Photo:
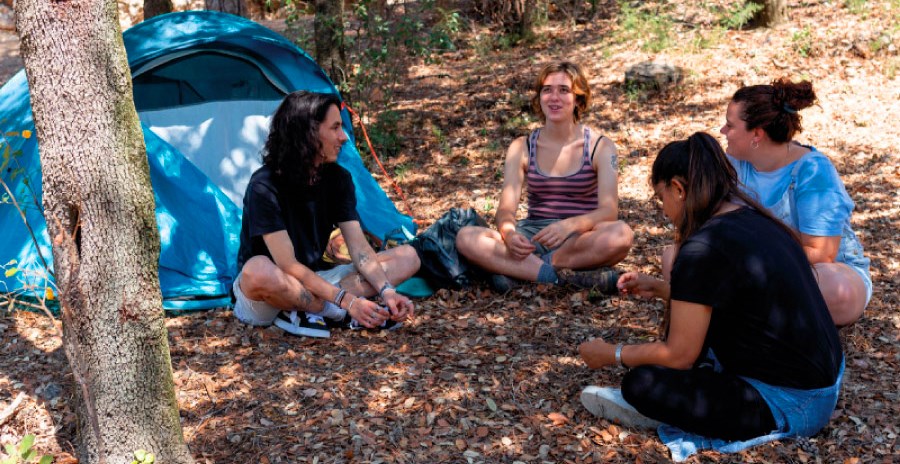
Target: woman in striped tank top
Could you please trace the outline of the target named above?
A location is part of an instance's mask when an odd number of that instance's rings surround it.
[[[543,127],[513,141],[506,154],[503,185],[496,217],[497,230],[474,226],[462,228],[457,237],[457,249],[471,262],[495,274],[495,288],[505,292],[509,287],[509,278],[546,283],[564,283],[596,288],[607,293],[615,293],[618,274],[609,267],[624,259],[632,245],[633,233],[625,223],[618,220],[617,171],[616,147],[612,141],[579,122],[590,107],[591,94],[586,78],[578,66],[570,62],[556,62],[544,67],[535,81],[532,107],[544,123]],[[516,216],[523,188],[527,191],[528,217],[517,222]]]

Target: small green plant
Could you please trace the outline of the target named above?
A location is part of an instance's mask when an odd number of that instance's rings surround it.
[[[727,29],[738,30],[742,28],[750,22],[756,14],[764,8],[764,4],[746,1],[742,2],[738,2],[720,12],[719,20],[719,24]]]
[[[410,167],[407,163],[399,163],[394,168],[394,175],[397,180],[403,180],[409,171]]]
[[[845,0],[845,6],[849,12],[856,15],[864,15],[868,9],[867,0]]]
[[[131,464],[155,464],[155,455],[142,449],[139,449],[133,453],[134,458]]]
[[[811,56],[813,48],[813,40],[811,30],[809,26],[805,26],[804,28],[797,31],[792,34],[792,45],[794,50],[802,57],[807,57]]]
[[[883,72],[887,78],[891,80],[895,79],[900,69],[900,58],[892,58],[884,65]]]
[[[8,444],[4,446],[6,456],[0,462],[0,464],[22,464],[36,462],[39,464],[51,464],[53,461],[53,457],[49,455],[38,456],[33,448],[35,437],[32,433],[24,436],[18,445]]]
[[[398,134],[396,129],[400,120],[400,114],[392,110],[386,110],[378,114],[376,121],[368,127],[368,132],[372,143],[381,158],[386,159],[395,156],[400,152],[401,146],[401,138]],[[358,152],[370,155],[368,147],[362,145],[366,142],[358,137],[357,142]]]
[[[670,16],[664,13],[662,6],[656,6],[655,11],[651,11],[639,5],[633,7],[629,2],[619,1],[620,11],[618,23],[619,27],[619,43],[631,40],[638,40],[642,42],[641,49],[647,52],[658,53],[671,47],[674,42],[672,38],[673,22]]]
[[[432,125],[431,129],[432,133],[436,140],[438,144],[440,150],[443,154],[448,155],[451,153],[451,147],[449,141],[446,136],[443,132],[438,126]]]

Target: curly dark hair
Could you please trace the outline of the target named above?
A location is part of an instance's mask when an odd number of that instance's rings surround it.
[[[799,111],[811,106],[816,103],[816,96],[811,82],[807,81],[793,82],[785,77],[774,80],[771,85],[757,85],[742,87],[732,97],[733,102],[743,104],[741,118],[745,122],[747,131],[761,127],[772,141],[779,143],[790,142],[796,134],[802,132],[801,117]]]
[[[311,185],[317,177],[316,158],[320,155],[322,148],[318,133],[320,124],[324,121],[330,108],[334,105],[340,108],[341,100],[337,95],[317,93],[305,91],[296,91],[286,96],[272,117],[269,134],[264,147],[263,164],[269,167],[277,177],[299,186]]]

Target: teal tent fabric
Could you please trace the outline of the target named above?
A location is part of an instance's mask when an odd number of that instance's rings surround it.
[[[221,107],[257,106],[274,110],[284,93],[302,89],[337,94],[337,90],[319,66],[307,54],[276,33],[249,20],[219,12],[193,11],[162,15],[136,25],[122,34],[134,80],[135,103],[140,115],[149,115],[164,110],[170,122],[182,113],[188,119],[206,106],[224,102]],[[223,181],[230,175],[238,177],[259,162],[259,153],[251,146],[236,154],[222,153],[223,163],[208,162],[202,167],[198,159],[186,157],[182,151],[192,139],[174,145],[159,135],[141,117],[156,201],[156,215],[161,237],[159,276],[166,310],[180,311],[211,308],[230,305],[228,291],[237,273],[236,262],[241,215],[239,193],[242,178],[236,178],[223,192]],[[4,141],[9,150],[2,158],[2,177],[23,209],[35,240],[7,195],[0,205],[0,291],[24,295],[43,295],[48,282],[42,259],[52,268],[50,244],[40,206],[41,178],[37,136],[26,138],[11,132],[34,131],[27,82],[23,69],[0,89],[0,127],[7,135]],[[344,128],[351,140],[345,145],[337,161],[352,173],[357,193],[358,209],[363,227],[379,238],[416,233],[412,219],[399,212],[365,167],[354,145],[350,115],[343,109]],[[198,119],[188,125],[208,136],[216,121]],[[252,133],[249,139],[259,144],[265,133]],[[259,117],[252,122],[261,127]]]

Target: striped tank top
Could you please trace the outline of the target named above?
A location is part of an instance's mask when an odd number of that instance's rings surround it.
[[[544,174],[537,165],[536,156],[536,144],[541,129],[537,129],[530,134],[527,145],[529,159],[526,180],[528,211],[528,219],[562,219],[592,212],[598,207],[598,188],[597,175],[592,166],[590,150],[590,128],[584,127],[584,136],[583,160],[580,169],[571,175],[555,177]]]

